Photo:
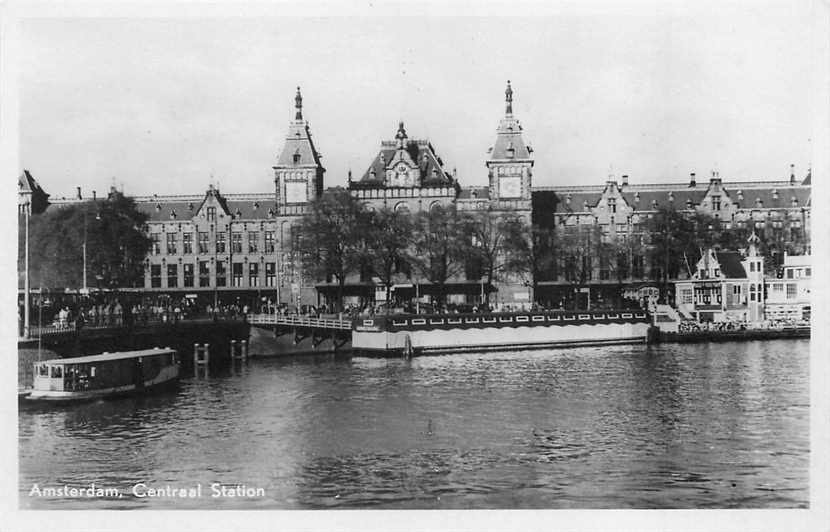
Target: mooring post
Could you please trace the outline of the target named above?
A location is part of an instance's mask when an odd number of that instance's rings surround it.
[[[199,377],[199,367],[202,366],[205,368],[205,375],[208,376],[209,364],[209,344],[207,343],[202,345],[194,344],[194,376]]]
[[[237,357],[237,343],[235,339],[231,339],[230,342],[230,355],[232,359],[236,359]]]
[[[247,340],[243,340],[241,342],[242,356],[243,360],[248,358],[248,345]]]

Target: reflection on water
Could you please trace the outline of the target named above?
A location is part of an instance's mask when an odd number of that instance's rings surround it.
[[[178,390],[161,395],[54,408],[24,408],[20,413],[20,502],[26,508],[442,508],[583,508],[806,507],[808,503],[808,384],[809,340],[744,343],[614,347],[422,357],[411,360],[306,358],[252,361],[221,375],[183,381]],[[29,497],[32,486],[89,486],[120,488],[122,497],[98,498]],[[138,482],[151,486],[204,487],[202,498],[136,498],[130,488]],[[210,498],[210,483],[264,488],[266,497]]]

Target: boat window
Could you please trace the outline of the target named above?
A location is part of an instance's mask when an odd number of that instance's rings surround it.
[[[96,370],[95,366],[91,366],[90,371],[90,375],[91,377],[95,377],[95,370]]]
[[[49,372],[48,371],[48,366],[44,364],[43,364],[39,366],[38,371],[39,376],[47,377]]]
[[[51,366],[51,378],[62,378],[62,367],[60,366]]]

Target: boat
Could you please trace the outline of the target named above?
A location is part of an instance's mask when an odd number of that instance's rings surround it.
[[[34,378],[32,391],[26,398],[27,400],[60,402],[96,399],[144,392],[177,382],[179,377],[180,364],[177,352],[169,348],[154,348],[145,350],[108,353],[77,357],[46,360],[34,364]]]
[[[461,352],[470,351],[527,349],[647,343],[652,319],[645,310],[539,311],[504,313],[401,315],[379,316],[358,319],[353,322],[352,346],[355,351],[363,352],[416,354]]]

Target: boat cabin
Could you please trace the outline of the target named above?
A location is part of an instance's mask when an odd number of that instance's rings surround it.
[[[155,348],[146,350],[100,354],[88,356],[41,361],[34,364],[34,391],[62,391],[67,392],[116,388],[128,386],[143,387],[145,381],[151,381],[157,377],[164,368],[178,365],[178,357],[175,350],[168,348]]]

